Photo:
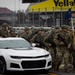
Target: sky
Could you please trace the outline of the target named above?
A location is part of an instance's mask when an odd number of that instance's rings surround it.
[[[9,9],[13,11],[21,10],[25,11],[29,5],[29,3],[22,3],[22,0],[0,0],[0,7],[7,7]]]

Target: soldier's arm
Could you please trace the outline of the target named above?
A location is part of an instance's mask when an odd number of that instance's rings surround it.
[[[67,35],[68,39],[68,47],[66,48],[70,49],[72,44],[72,36],[71,35]]]
[[[22,37],[26,34],[24,32],[23,31],[20,35],[17,36]]]
[[[49,48],[51,45],[48,39],[51,39],[49,38],[50,34],[48,34],[44,39],[44,41]]]
[[[30,40],[31,43],[35,42],[35,39],[37,35],[35,34]]]
[[[48,49],[48,47],[45,41],[44,42],[44,37],[42,35],[41,38],[40,44]]]
[[[58,40],[58,36],[56,35],[53,40],[56,45],[60,45],[60,41]]]
[[[44,41],[46,42],[46,39],[47,41],[49,37],[49,33],[46,37],[45,35]]]

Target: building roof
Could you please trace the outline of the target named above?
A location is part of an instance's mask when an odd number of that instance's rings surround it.
[[[0,14],[9,14],[13,12],[7,8],[1,7],[0,8]]]

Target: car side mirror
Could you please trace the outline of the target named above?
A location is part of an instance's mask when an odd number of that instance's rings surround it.
[[[32,46],[35,47],[37,45],[34,43],[32,43]]]

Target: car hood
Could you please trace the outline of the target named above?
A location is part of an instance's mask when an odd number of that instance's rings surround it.
[[[49,54],[48,51],[45,50],[40,48],[35,47],[33,48],[22,48],[10,49],[6,49],[5,51],[8,55],[15,56],[40,56],[44,55]]]

